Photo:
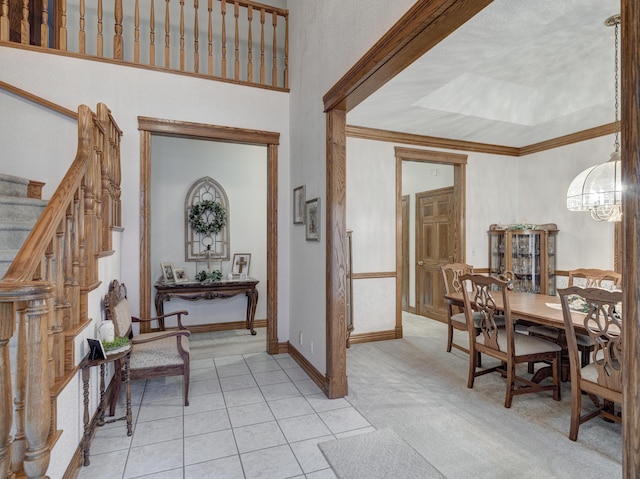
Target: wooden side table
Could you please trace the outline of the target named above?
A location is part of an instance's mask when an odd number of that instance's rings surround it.
[[[82,371],[84,402],[84,426],[83,449],[83,465],[87,467],[90,463],[89,454],[91,436],[96,425],[99,426],[121,420],[126,419],[127,429],[127,435],[131,437],[132,433],[131,393],[130,392],[130,372],[129,368],[131,348],[112,354],[107,354],[106,359],[90,359],[88,354],[79,365]],[[114,362],[115,366],[119,368],[120,360],[124,362],[126,392],[126,415],[118,418],[110,419],[105,421],[105,366],[107,363]],[[94,366],[100,366],[100,400],[96,413],[98,417],[97,423],[90,424],[89,409],[89,385],[91,370]],[[116,373],[115,377],[117,378],[121,376]]]

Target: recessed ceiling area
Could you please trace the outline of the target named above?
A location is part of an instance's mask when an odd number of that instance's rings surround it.
[[[605,19],[620,12],[620,0],[495,0],[491,4],[348,113],[347,121],[350,125],[457,140],[477,142],[518,148],[614,122],[614,28],[605,26]]]

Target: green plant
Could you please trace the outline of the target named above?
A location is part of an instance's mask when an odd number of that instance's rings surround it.
[[[105,351],[107,351],[130,345],[130,341],[129,338],[125,337],[115,337],[113,342],[102,342],[104,347]]]
[[[204,200],[197,204],[192,205],[189,215],[189,222],[193,230],[198,233],[206,235],[214,235],[218,233],[225,227],[227,218],[227,211],[220,203],[212,200]]]
[[[205,272],[207,271],[202,270],[195,275],[195,279],[202,282],[214,282],[218,281],[222,278],[222,274],[220,270],[215,270],[210,273]]]

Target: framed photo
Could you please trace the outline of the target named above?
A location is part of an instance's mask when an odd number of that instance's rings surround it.
[[[232,271],[234,275],[244,275],[248,276],[250,268],[251,254],[245,253],[233,254]]]
[[[178,283],[182,283],[187,282],[190,280],[189,279],[184,268],[175,268],[174,270],[174,274],[175,282]]]
[[[175,272],[174,268],[173,263],[167,262],[162,262],[161,265],[163,277],[164,282],[174,282],[175,280]]]
[[[321,219],[320,212],[320,198],[314,198],[314,199],[306,201],[305,208],[306,241],[320,241],[320,223]]]
[[[305,186],[303,185],[298,187],[293,190],[293,224],[304,224],[305,205],[306,198],[305,193]]]

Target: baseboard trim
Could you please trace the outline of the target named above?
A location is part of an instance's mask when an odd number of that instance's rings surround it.
[[[195,325],[191,325],[186,328],[192,333],[216,332],[223,331],[233,330],[240,329],[246,329],[246,321],[237,321],[235,322],[215,323],[211,324]],[[262,319],[260,320],[254,320],[254,328],[267,328],[267,319]]]
[[[350,340],[351,344],[355,344],[362,343],[387,340],[397,339],[397,334],[396,330],[386,330],[388,331],[369,332],[371,333],[352,334]]]
[[[291,356],[298,364],[310,377],[323,392],[328,396],[329,386],[328,378],[320,373],[292,344],[288,341],[288,352]]]

